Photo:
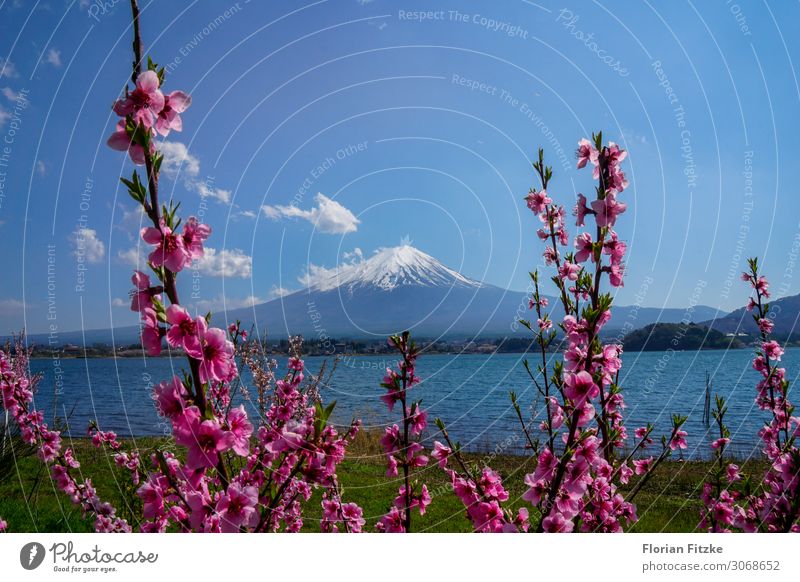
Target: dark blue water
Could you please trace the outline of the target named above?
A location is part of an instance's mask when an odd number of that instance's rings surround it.
[[[685,455],[690,458],[707,456],[707,445],[714,437],[714,425],[709,429],[702,424],[706,371],[711,375],[714,391],[729,400],[728,424],[733,438],[732,452],[748,456],[757,443],[755,434],[767,417],[753,405],[757,375],[751,368],[751,350],[689,352],[649,352],[625,354],[621,378],[627,404],[626,423],[630,429],[651,422],[657,426],[656,434],[669,433],[672,413],[687,415],[690,446]],[[424,382],[414,389],[433,418],[438,416],[445,420],[452,436],[470,450],[490,451],[499,445],[504,451],[520,451],[525,443],[507,393],[514,389],[528,419],[541,409],[541,401],[521,362],[527,356],[535,366],[536,355],[502,354],[497,355],[433,355],[420,358],[417,369]],[[36,399],[37,406],[52,416],[54,395],[58,417],[67,418],[72,434],[83,434],[90,420],[96,420],[100,427],[127,436],[161,435],[170,432],[156,414],[150,394],[152,384],[180,372],[184,364],[183,358],[64,359],[57,362],[46,359],[32,361],[33,370],[44,374]],[[321,389],[324,401],[338,401],[333,421],[345,423],[355,416],[363,420],[365,427],[379,428],[396,419],[388,414],[378,397],[384,392],[379,386],[385,367],[395,361],[384,356],[357,356],[340,360],[331,381]],[[793,384],[800,372],[800,348],[788,349],[782,361]],[[308,358],[308,370],[318,371],[325,358]],[[61,384],[55,389],[56,374],[61,374]]]

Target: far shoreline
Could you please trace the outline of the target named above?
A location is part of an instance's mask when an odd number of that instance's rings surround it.
[[[156,356],[149,356],[142,353],[95,354],[89,353],[85,354],[57,352],[33,354],[29,359],[34,361],[58,359],[63,360],[100,360],[163,359],[167,360],[186,357],[184,353],[163,354]],[[420,355],[427,357],[459,355],[464,356],[484,356],[488,357],[502,355],[522,354],[539,355],[539,350],[515,350],[487,352],[483,351],[457,351],[422,351]],[[677,352],[675,353],[698,352],[705,353],[739,351],[753,349],[749,344],[740,346],[723,348],[673,349],[624,350],[623,354],[664,353]],[[375,353],[371,352],[343,353],[320,353],[304,354],[303,358],[376,358],[385,357],[392,354],[388,351]],[[289,353],[279,352],[267,354],[274,357],[283,358],[288,357]],[[792,350],[800,347],[793,343],[784,345],[786,350]],[[562,353],[558,351],[548,351],[548,353]]]

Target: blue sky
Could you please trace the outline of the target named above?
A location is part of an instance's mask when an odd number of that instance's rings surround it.
[[[628,149],[629,209],[619,229],[630,248],[626,286],[617,293],[618,303],[684,307],[694,302],[731,309],[743,304],[747,293],[735,277],[749,255],[761,256],[780,296],[800,292],[795,276],[800,220],[792,176],[800,99],[793,63],[800,62],[800,49],[789,25],[800,17],[800,7],[756,2],[594,3],[352,1],[286,2],[144,2],[143,33],[148,55],[170,69],[164,91],[183,89],[194,96],[181,133],[171,133],[166,147],[179,162],[162,182],[162,195],[180,199],[185,213],[199,213],[212,227],[212,257],[196,272],[183,275],[181,292],[198,310],[238,307],[302,287],[302,275],[346,261],[357,248],[365,255],[405,239],[470,277],[521,291],[540,256],[534,220],[521,200],[534,180],[530,160],[542,146],[556,174],[549,193],[571,207],[576,192],[592,190],[590,174],[573,169],[576,140],[598,129]],[[0,2],[0,140],[0,242],[5,262],[0,284],[0,325],[7,331],[25,326],[32,332],[133,324],[137,318],[125,307],[140,218],[117,179],[131,172],[130,162],[104,145],[116,119],[109,108],[130,75],[130,17],[127,2]],[[88,227],[81,264],[75,255],[75,231]]]

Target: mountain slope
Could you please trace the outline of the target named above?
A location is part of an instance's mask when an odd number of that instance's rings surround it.
[[[800,294],[775,300],[770,303],[770,310],[775,316],[773,320],[775,325],[772,334],[779,338],[796,337],[800,336]],[[743,307],[726,315],[711,319],[702,324],[724,333],[745,333],[753,335],[757,334],[757,327],[752,317],[752,313],[748,312]]]
[[[478,288],[483,287],[482,283],[469,279],[458,272],[447,267],[429,255],[409,245],[403,245],[398,247],[379,249],[370,259],[342,265],[337,268],[335,273],[320,281],[316,282],[308,288],[313,291],[327,291],[340,287],[351,293],[358,289],[373,288],[390,291],[402,286],[432,287],[455,286]]]
[[[213,323],[220,326],[239,319],[247,330],[252,326],[276,339],[302,333],[310,342],[333,338],[383,339],[390,334],[410,329],[418,336],[429,338],[443,337],[452,338],[502,337],[528,333],[518,323],[519,319],[533,317],[528,308],[528,294],[504,289],[469,278],[408,244],[397,247],[380,249],[368,258],[342,264],[335,269],[318,269],[306,289],[252,307],[214,313]],[[624,334],[654,323],[698,322],[717,317],[717,309],[697,305],[692,310],[630,306],[615,306],[611,320],[604,329],[604,335],[620,337]],[[91,330],[59,333],[60,342],[90,345],[94,342],[120,345],[137,342],[138,327],[130,326],[111,330]],[[564,313],[557,298],[550,298],[551,319],[560,321]],[[47,343],[47,335],[30,336],[35,343]]]
[[[266,303],[227,313],[228,320],[239,319],[247,325],[254,325],[274,337],[283,337],[289,334],[302,334],[309,339],[322,336],[359,338],[382,337],[408,328],[418,335],[430,337],[449,336],[505,336],[519,332],[518,319],[530,317],[527,293],[506,290],[471,279],[444,265],[433,257],[408,245],[381,249],[368,259],[341,266],[310,284],[308,288]],[[614,311],[614,317],[607,327],[608,333],[624,328],[633,329],[657,322],[678,323],[688,315],[694,321],[716,316],[716,309],[697,305],[691,313],[685,310],[619,306]],[[551,298],[552,318],[558,321],[564,315],[557,300]]]

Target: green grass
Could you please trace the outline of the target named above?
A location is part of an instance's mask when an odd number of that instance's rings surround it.
[[[57,492],[38,458],[17,459],[10,476],[0,483],[0,516],[8,522],[10,532],[92,532],[92,525],[64,495]],[[640,520],[631,530],[637,532],[690,532],[695,530],[699,519],[701,486],[710,468],[710,463],[670,461],[661,465],[635,500]],[[359,438],[353,445],[347,460],[340,465],[339,475],[345,501],[353,501],[361,506],[368,521],[367,529],[372,531],[375,522],[387,511],[397,493],[400,482],[397,478],[387,478],[385,465],[375,438]],[[460,502],[452,492],[445,474],[433,463],[416,475],[419,480],[426,483],[433,499],[425,516],[414,515],[414,530],[424,532],[469,532],[471,528]],[[125,474],[115,466],[110,456],[93,448],[87,440],[77,440],[72,444],[80,461],[82,474],[90,478],[103,499],[111,501],[130,522],[137,500]],[[529,506],[520,498],[525,490],[522,477],[533,468],[528,457],[469,454],[466,459],[478,466],[487,463],[500,473],[510,494],[509,507]],[[306,527],[307,531],[317,531],[320,508],[318,491],[305,508]],[[151,438],[135,441],[142,454],[155,445],[165,443]]]

